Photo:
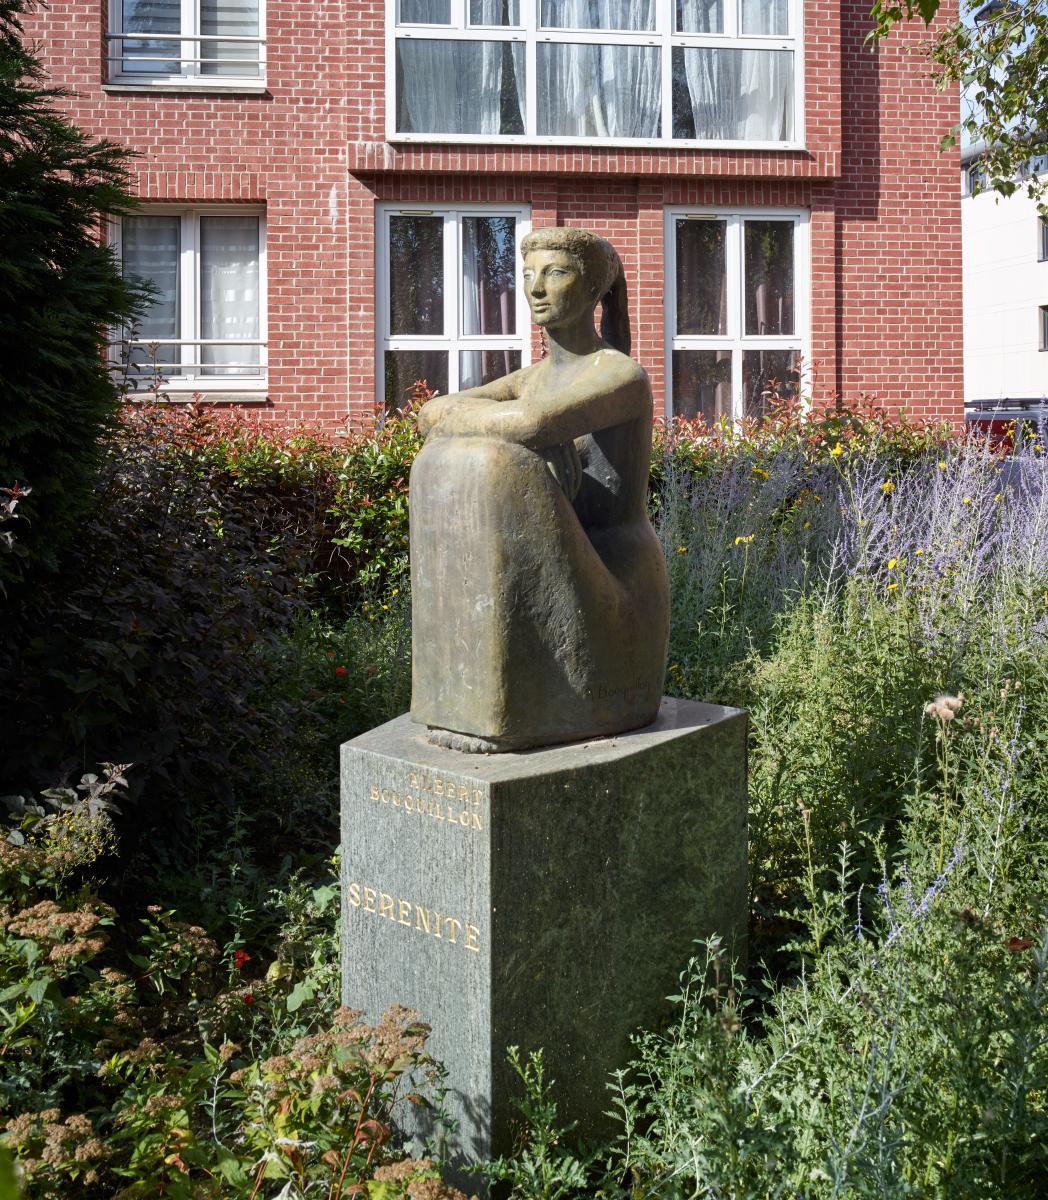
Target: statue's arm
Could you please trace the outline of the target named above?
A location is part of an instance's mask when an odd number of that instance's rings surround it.
[[[424,437],[429,435],[438,423],[442,423],[449,414],[457,412],[465,416],[483,402],[502,403],[516,399],[519,395],[521,378],[526,370],[522,369],[484,385],[449,395],[434,398],[422,406],[417,418],[420,431]]]
[[[645,416],[650,420],[652,406],[650,386],[642,369],[628,359],[623,359],[595,377],[587,373],[571,384],[553,389],[534,388],[528,395],[496,401],[478,397],[476,403],[447,409],[441,416],[437,436],[470,436],[493,437],[539,450]]]

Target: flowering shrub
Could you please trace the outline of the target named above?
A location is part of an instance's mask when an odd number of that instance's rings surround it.
[[[290,881],[279,898],[284,914],[274,945],[251,953],[242,946],[221,945],[203,928],[153,904],[138,920],[120,915],[91,889],[90,869],[114,846],[109,806],[99,802],[127,785],[114,768],[102,780],[85,779],[73,799],[51,797],[50,804],[11,804],[12,816],[0,855],[0,1144],[15,1152],[27,1197],[173,1197],[350,1197],[374,1180],[376,1196],[462,1200],[427,1160],[406,1159],[390,1134],[397,1105],[430,1103],[418,1088],[441,1077],[424,1049],[429,1028],[407,1009],[392,1008],[377,1025],[364,1023],[359,1013],[338,1007],[337,883],[330,879],[317,888]],[[51,820],[46,809],[60,802],[76,818],[79,841],[71,846],[68,823]]]

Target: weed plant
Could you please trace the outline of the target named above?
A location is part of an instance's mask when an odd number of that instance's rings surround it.
[[[670,683],[677,693],[750,709],[751,968],[743,980],[716,940],[702,947],[682,979],[677,1023],[638,1035],[636,1062],[617,1078],[611,1099],[622,1132],[598,1171],[562,1194],[646,1197],[1031,1197],[1044,1195],[1048,1173],[1048,759],[1045,729],[1048,718],[1048,471],[1040,439],[1031,436],[1006,460],[978,442],[897,446],[890,430],[861,444],[817,435],[801,426],[800,436],[723,449],[705,431],[675,430],[659,493],[659,524],[671,570],[673,594]],[[547,1114],[507,1177],[522,1181],[527,1155],[545,1147],[547,1169],[565,1157]],[[560,1181],[576,1176],[580,1156],[571,1156]]]

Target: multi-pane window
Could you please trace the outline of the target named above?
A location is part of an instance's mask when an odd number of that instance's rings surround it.
[[[193,210],[155,212],[123,217],[115,233],[124,275],[151,283],[154,293],[152,302],[122,344],[131,364],[130,381],[140,389],[159,378],[167,392],[221,391],[259,391],[266,386],[264,216],[258,212],[239,210]]]
[[[389,0],[388,107],[391,139],[478,141],[496,139],[574,143],[692,144],[733,143],[780,148],[800,144],[800,59],[798,29],[799,0]]]
[[[415,208],[387,206],[379,210],[379,277],[377,282],[378,398],[388,411],[401,406],[410,398],[415,382],[422,380],[436,393],[446,394],[487,383],[519,368],[527,362],[529,321],[521,287],[519,245],[527,229],[527,209],[501,206],[466,206],[455,208]]]
[[[1048,221],[1042,217],[1038,217],[1038,261],[1044,261],[1048,260]]]
[[[766,210],[726,213],[667,210],[665,256],[669,415],[703,418],[707,423],[762,415],[771,396],[788,397],[798,395],[802,355],[807,345],[807,220],[805,214]]]
[[[151,85],[183,84],[204,87],[226,84],[244,85],[265,80],[264,0],[110,0],[110,18],[108,38],[108,75],[111,82]]]
[[[1038,310],[1039,336],[1039,348],[1042,352],[1048,350],[1048,306],[1040,306]]]

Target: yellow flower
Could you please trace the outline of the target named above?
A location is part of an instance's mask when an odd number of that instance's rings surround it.
[[[676,553],[680,555],[688,553],[688,547],[684,545],[681,545],[676,548]]]
[[[767,471],[759,467],[752,467],[752,474],[761,478],[766,479],[769,477]]]
[[[893,570],[898,564],[899,560],[896,558],[891,558],[888,562],[887,567],[889,570]]]
[[[889,494],[895,490],[895,484],[890,480],[886,480],[881,486],[882,493]]]
[[[999,503],[1002,499],[1002,493],[997,493],[994,497],[994,502]]]
[[[947,470],[947,462],[940,460],[938,463],[938,469],[943,470]]]
[[[962,503],[966,505],[971,504],[971,499],[968,497],[964,497]]]
[[[830,451],[830,456],[834,458],[840,457],[843,453],[843,449],[838,442]]]
[[[755,535],[752,534],[748,535],[735,537],[735,545],[748,544],[752,541]]]
[[[399,594],[399,588],[393,588],[391,594],[393,596],[395,596]]]
[[[389,607],[389,605],[384,603],[381,607],[384,611],[388,611]]]
[[[895,590],[898,586],[898,582],[892,582],[887,585],[887,591]]]
[[[923,548],[918,548],[916,551],[916,556],[920,556],[924,554],[924,552]]]
[[[809,521],[805,521],[802,527],[806,529],[811,527],[811,522]]]

